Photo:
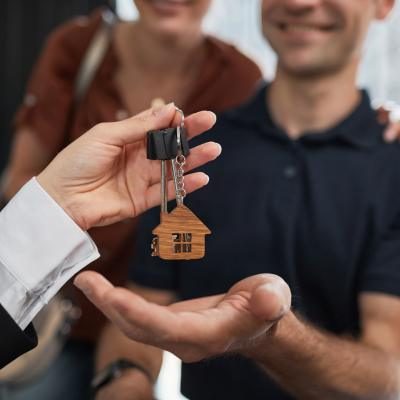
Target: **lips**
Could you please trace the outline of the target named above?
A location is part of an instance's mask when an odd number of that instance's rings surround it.
[[[304,23],[294,22],[277,22],[276,25],[281,31],[291,33],[296,33],[319,32],[329,32],[335,29],[335,25],[324,25]]]

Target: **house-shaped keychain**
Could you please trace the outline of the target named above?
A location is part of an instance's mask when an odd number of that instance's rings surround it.
[[[161,160],[161,206],[160,223],[152,232],[155,236],[152,241],[151,246],[152,256],[157,256],[165,260],[187,260],[204,258],[205,252],[205,236],[212,233],[205,224],[187,207],[183,203],[186,193],[184,186],[184,172],[185,158],[189,153],[189,147],[185,135],[183,111],[176,109],[182,114],[181,123],[179,127],[148,132],[147,143],[147,156],[149,160]],[[168,195],[167,186],[167,161],[171,162],[171,170],[174,183],[177,205],[169,214],[167,204]]]
[[[180,260],[199,259],[204,257],[205,253],[205,236],[212,233],[204,223],[187,207],[183,205],[178,205],[171,213],[161,213],[161,222],[152,232],[156,237],[153,242],[152,248],[154,256],[158,256],[163,259],[168,260]]]

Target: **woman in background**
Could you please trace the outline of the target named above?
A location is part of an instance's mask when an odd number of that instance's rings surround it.
[[[24,102],[17,114],[15,122],[16,134],[5,181],[4,194],[9,199],[29,179],[40,172],[63,147],[86,131],[96,123],[121,119],[145,109],[157,99],[167,102],[173,101],[188,114],[203,109],[219,112],[244,102],[253,92],[261,76],[260,68],[233,47],[202,32],[202,23],[212,0],[135,0],[140,15],[136,22],[117,22],[111,32],[111,41],[94,79],[76,108],[74,102],[76,76],[88,47],[102,23],[102,11],[98,10],[87,17],[81,17],[66,23],[51,34],[33,71]],[[70,284],[65,291],[82,310],[82,315],[72,331],[62,353],[40,380],[23,389],[4,389],[6,399],[76,400],[88,399],[90,382],[94,374],[93,361],[98,339],[106,320]],[[102,273],[116,285],[124,284],[129,260],[134,244],[136,221],[126,221],[107,228],[96,228],[90,232],[103,257],[90,267]]]

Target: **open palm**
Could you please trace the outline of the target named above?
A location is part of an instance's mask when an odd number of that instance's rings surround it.
[[[290,308],[291,296],[289,288],[283,280],[275,275],[267,274],[258,275],[247,278],[234,285],[226,294],[190,300],[173,304],[169,306],[161,306],[150,302],[124,288],[116,288],[98,273],[89,271],[81,273],[74,282],[98,308],[131,339],[155,346],[173,353],[186,362],[191,362],[227,352],[233,352],[253,347]]]

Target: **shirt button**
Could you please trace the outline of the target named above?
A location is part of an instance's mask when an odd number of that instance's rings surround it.
[[[116,112],[116,119],[120,121],[121,120],[127,119],[129,116],[128,112],[126,110],[122,109],[121,109]]]
[[[30,93],[28,93],[25,97],[24,101],[25,105],[29,107],[33,107],[37,102],[37,97],[34,95]]]
[[[284,176],[288,179],[292,179],[296,177],[298,172],[296,167],[294,166],[287,166],[284,170]]]

